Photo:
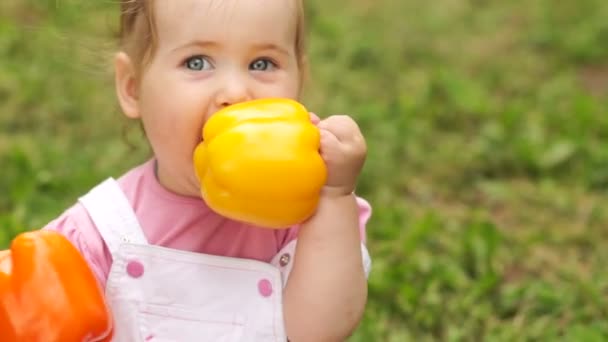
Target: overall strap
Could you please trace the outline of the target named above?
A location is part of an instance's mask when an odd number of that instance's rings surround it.
[[[121,243],[149,244],[140,226],[136,216],[129,202],[124,193],[116,181],[112,178],[108,178],[79,199],[79,201],[87,210],[92,220],[105,242],[112,255],[117,251]]]

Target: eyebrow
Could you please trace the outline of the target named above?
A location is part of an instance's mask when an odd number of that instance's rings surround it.
[[[285,49],[275,44],[271,43],[260,43],[258,44],[254,44],[252,48],[256,50],[275,50],[285,55],[289,55],[288,51]]]
[[[195,40],[197,41],[193,41],[186,44],[180,45],[176,47],[171,50],[172,52],[186,48],[194,46],[203,47],[215,47],[219,46],[219,44],[215,42],[209,41],[203,41]]]
[[[196,40],[186,44],[178,46],[170,51],[175,51],[194,46],[202,47],[207,48],[217,48],[220,44],[216,42],[212,41],[206,41]],[[285,49],[276,44],[272,43],[257,43],[252,45],[251,50],[274,50],[285,55],[289,55],[289,52]]]

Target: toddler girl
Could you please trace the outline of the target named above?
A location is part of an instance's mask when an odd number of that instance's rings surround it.
[[[304,49],[304,17],[302,0],[121,0],[121,50],[115,56],[115,86],[120,105],[126,117],[141,120],[154,157],[116,179],[109,178],[94,188],[44,229],[57,231],[68,237],[84,256],[103,287],[115,321],[115,341],[336,341],[348,338],[361,319],[367,296],[367,277],[371,263],[365,247],[365,226],[371,211],[368,203],[353,193],[366,153],[365,142],[355,122],[348,115],[330,116],[322,120],[311,114],[321,133],[321,154],[328,168],[328,176],[316,213],[303,223],[285,230],[268,229],[230,220],[215,213],[202,200],[192,161],[193,150],[201,141],[201,130],[206,121],[221,108],[247,100],[275,97],[298,99],[306,70],[306,57]]]

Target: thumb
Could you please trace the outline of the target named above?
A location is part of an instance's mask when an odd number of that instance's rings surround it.
[[[321,120],[315,113],[310,112],[309,115],[311,121],[314,125],[318,125]]]

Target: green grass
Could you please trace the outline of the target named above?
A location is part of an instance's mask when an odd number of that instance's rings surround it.
[[[368,227],[370,251],[374,259],[368,310],[352,341],[603,341],[608,339],[608,251],[607,208],[608,168],[608,3],[604,0],[553,1],[545,0],[480,1],[446,0],[437,2],[405,0],[357,1],[347,2],[312,0],[308,1],[312,78],[306,97],[307,106],[322,115],[344,112],[356,117],[369,141],[369,157],[357,192],[372,201],[375,213]],[[149,153],[136,129],[121,118],[114,97],[107,53],[111,53],[116,7],[112,1],[40,0],[5,0],[0,3],[0,245],[4,248],[18,231],[40,227],[60,213],[81,194],[106,176],[116,176],[143,160]],[[125,126],[135,148],[130,148],[122,137]]]

